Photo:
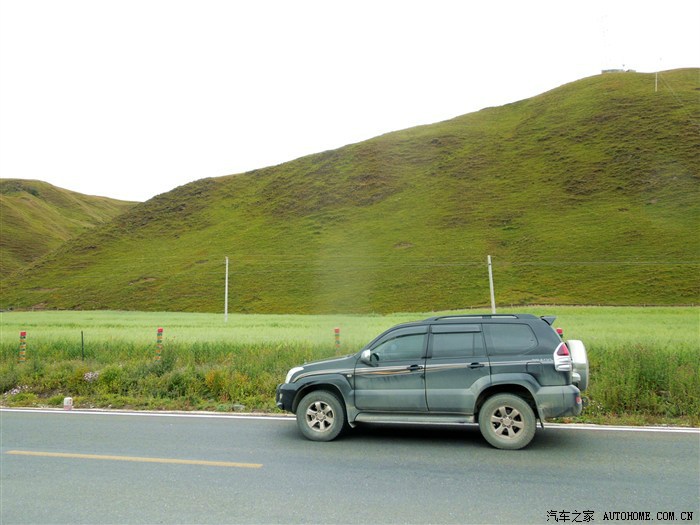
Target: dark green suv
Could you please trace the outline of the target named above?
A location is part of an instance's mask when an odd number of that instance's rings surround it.
[[[381,334],[356,354],[340,358],[308,363],[290,370],[284,383],[277,387],[276,402],[281,409],[296,413],[298,425],[303,435],[312,440],[327,441],[334,439],[347,427],[362,423],[478,423],[483,436],[493,446],[504,449],[519,449],[525,447],[535,435],[537,419],[543,424],[545,418],[579,415],[582,410],[581,392],[588,384],[588,363],[584,345],[579,341],[564,341],[551,326],[555,317],[539,317],[528,314],[466,315],[434,317],[422,321],[398,325]]]

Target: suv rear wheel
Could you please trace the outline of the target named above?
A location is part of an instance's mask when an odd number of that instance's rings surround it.
[[[481,408],[479,414],[479,427],[484,438],[495,448],[513,450],[520,449],[528,445],[535,435],[536,425],[536,420],[534,412],[528,403],[519,396],[511,394],[497,394],[487,399]]]
[[[314,441],[330,441],[339,436],[346,424],[345,412],[341,403],[335,395],[325,390],[318,390],[305,395],[300,402],[296,410],[297,423],[303,435],[307,438]]]

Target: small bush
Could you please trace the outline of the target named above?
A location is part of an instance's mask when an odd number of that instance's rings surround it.
[[[7,406],[14,407],[38,406],[39,400],[38,396],[34,393],[28,392],[21,392],[19,394],[7,397],[5,403],[6,401]]]
[[[9,391],[15,387],[19,384],[20,376],[19,372],[16,366],[11,362],[9,366],[0,369],[0,393],[4,393]]]
[[[53,407],[59,406],[63,406],[64,399],[64,395],[55,395],[57,396],[50,397],[46,402],[47,405]]]

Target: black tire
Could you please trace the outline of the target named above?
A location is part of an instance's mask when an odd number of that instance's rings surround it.
[[[497,394],[487,399],[481,408],[479,414],[479,427],[484,438],[493,446],[500,449],[516,450],[523,448],[529,444],[535,435],[536,427],[536,419],[533,409],[523,398],[512,394]]]
[[[335,395],[325,390],[316,390],[304,396],[298,405],[296,413],[298,427],[306,438],[315,441],[330,441],[338,437],[346,426],[346,419],[344,407]]]

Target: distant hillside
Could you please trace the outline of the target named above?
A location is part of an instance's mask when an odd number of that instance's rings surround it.
[[[223,311],[224,257],[230,257],[230,312],[375,312],[439,310],[489,304],[486,255],[492,256],[498,304],[674,304],[699,302],[700,280],[700,69],[663,72],[656,93],[653,74],[615,73],[586,78],[526,100],[461,116],[451,120],[391,133],[359,143],[239,175],[197,181],[157,197],[67,243],[5,286],[1,307]]]
[[[0,275],[5,277],[48,253],[69,239],[99,224],[103,224],[131,207],[134,203],[99,197],[88,196],[55,187],[48,183],[32,180],[8,179],[0,179]]]

